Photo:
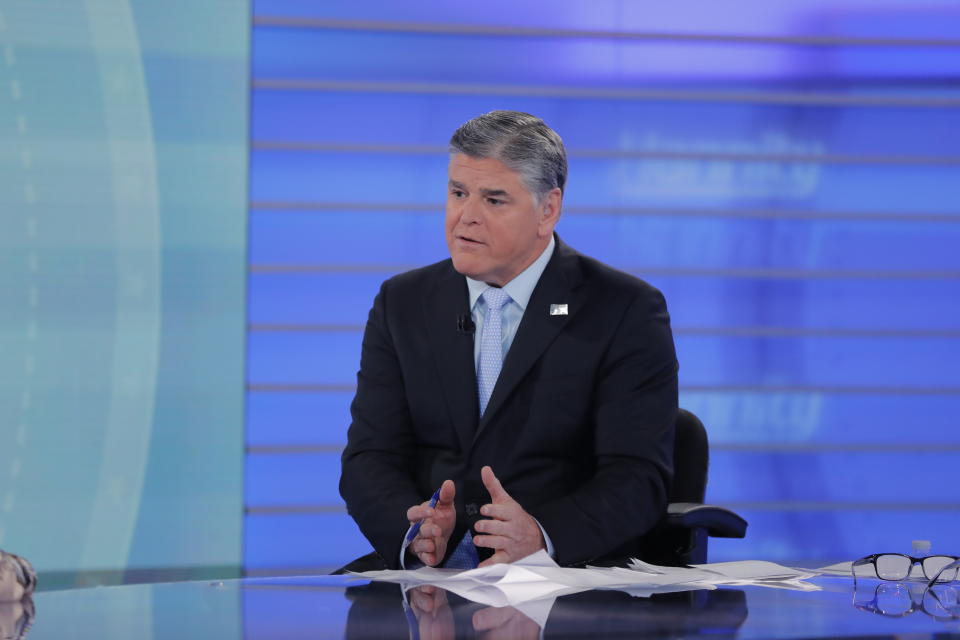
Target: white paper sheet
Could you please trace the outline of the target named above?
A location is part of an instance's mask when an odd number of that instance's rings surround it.
[[[427,584],[438,586],[472,601],[495,607],[514,606],[536,621],[549,611],[555,597],[593,589],[609,589],[620,590],[638,597],[647,597],[655,593],[747,585],[803,590],[816,590],[820,587],[802,581],[817,574],[813,571],[795,569],[763,561],[728,562],[699,565],[692,567],[661,567],[633,560],[629,568],[617,567],[566,568],[558,566],[544,550],[513,563],[493,565],[464,571],[426,567],[411,571],[375,571],[353,574],[358,577],[398,583],[407,588]]]

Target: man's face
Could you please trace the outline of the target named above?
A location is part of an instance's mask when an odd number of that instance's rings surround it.
[[[455,269],[466,276],[500,286],[505,285],[534,261],[548,244],[560,211],[561,194],[559,188],[549,192],[539,204],[523,184],[520,175],[498,160],[490,158],[479,159],[461,154],[451,156],[448,172],[449,177],[445,224],[446,240]]]

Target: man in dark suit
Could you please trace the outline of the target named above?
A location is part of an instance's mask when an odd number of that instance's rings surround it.
[[[665,302],[659,291],[642,281],[575,252],[555,235],[568,168],[562,141],[542,120],[528,114],[496,110],[467,122],[454,133],[451,143],[445,229],[451,259],[393,277],[383,284],[368,318],[340,485],[348,509],[387,567],[406,566],[407,560],[448,567],[476,550],[484,564],[516,560],[544,548],[563,566],[638,555],[637,538],[656,523],[665,510],[671,474],[673,427],[677,411],[677,365]],[[404,536],[419,521],[419,533]],[[425,501],[437,490],[435,505]]]

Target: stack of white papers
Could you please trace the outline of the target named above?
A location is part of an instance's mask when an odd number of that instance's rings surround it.
[[[672,576],[676,578],[693,577],[696,581],[710,585],[739,586],[747,585],[808,591],[820,590],[819,586],[803,581],[819,574],[819,571],[792,568],[765,561],[748,561],[726,562],[695,565],[691,568],[681,567],[660,567],[632,559],[630,565],[631,569],[643,573],[649,573]]]
[[[737,586],[750,585],[812,591],[820,587],[803,581],[818,574],[813,571],[794,569],[763,561],[728,562],[697,565],[690,567],[661,567],[633,560],[628,568],[612,567],[567,568],[558,566],[546,552],[541,551],[511,564],[500,564],[464,571],[426,567],[412,571],[404,570],[371,571],[352,575],[374,580],[398,583],[407,588],[423,585],[435,585],[472,601],[495,607],[513,606],[541,601],[545,604],[544,619],[556,597],[593,589],[615,589],[640,597],[647,597],[651,594],[699,589],[714,589],[718,586]],[[523,612],[540,623],[536,612],[526,605]]]

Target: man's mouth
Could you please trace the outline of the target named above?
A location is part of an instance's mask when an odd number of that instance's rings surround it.
[[[457,236],[457,238],[461,240],[469,243],[478,244],[483,244],[483,243],[477,240],[463,236]]]

